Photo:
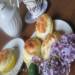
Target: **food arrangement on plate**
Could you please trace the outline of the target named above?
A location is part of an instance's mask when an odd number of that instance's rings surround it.
[[[29,39],[25,41],[24,52],[23,51],[24,55],[24,61],[27,66],[28,74],[29,75],[69,75],[70,71],[70,68],[71,64],[75,59],[75,34],[74,34],[72,29],[67,22],[66,22],[62,20],[54,20],[54,21],[46,14],[44,14],[40,17],[39,18],[35,24],[35,31]]]
[[[66,22],[62,20],[56,19],[58,20],[51,20],[53,19],[46,14],[44,14],[40,16],[37,20],[35,24],[35,31],[29,39],[24,42],[22,39],[18,38],[14,39],[5,45],[3,49],[0,52],[0,75],[18,75],[19,72],[24,61],[24,64],[26,64],[27,68],[26,67],[28,74],[29,75],[69,75],[70,71],[70,68],[71,64],[75,59],[75,34],[74,34],[72,29],[67,22]]]
[[[2,50],[0,53],[0,72],[4,73],[8,72],[13,68],[16,63],[17,59],[16,54],[13,48],[10,50],[11,49]],[[11,60],[10,61],[10,59],[11,59]]]
[[[23,63],[23,53],[24,45],[24,41],[22,39],[18,38],[17,38],[15,39],[14,39],[8,42],[3,48],[0,52],[0,75],[17,75],[20,70],[21,67]]]

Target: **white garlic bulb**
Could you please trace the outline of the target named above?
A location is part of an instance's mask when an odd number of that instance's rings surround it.
[[[22,22],[19,14],[16,8],[11,7],[7,6],[3,3],[0,3],[0,28],[7,34],[12,37],[20,36],[19,35],[19,34],[22,28]]]

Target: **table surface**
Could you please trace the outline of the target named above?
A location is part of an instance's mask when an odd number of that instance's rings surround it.
[[[54,19],[56,19],[56,18],[65,20],[70,23],[70,24],[74,31],[75,29],[75,0],[48,0],[48,8],[46,12],[46,13]],[[23,22],[23,30],[21,34],[21,37],[25,40],[29,38],[30,36],[30,34],[31,36],[34,31],[35,25],[34,24],[30,24],[30,25],[25,23],[24,21],[25,11],[26,13],[25,6],[22,2],[20,5],[19,12],[20,10],[20,14]],[[5,33],[0,30],[0,51],[1,49],[8,41],[12,39],[13,38],[11,38],[5,34]],[[70,75],[75,75],[75,70],[74,72],[75,68],[75,63],[72,63],[71,70],[71,71]],[[28,75],[25,73],[26,72],[19,74],[21,75]]]

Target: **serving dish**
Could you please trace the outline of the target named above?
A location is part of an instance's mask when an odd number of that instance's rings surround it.
[[[70,25],[70,24],[63,20],[59,19],[55,19],[54,22],[54,26],[56,31],[63,32],[66,34],[72,33],[73,31],[73,30]],[[34,32],[31,37],[31,38],[36,37],[36,32]]]
[[[59,19],[55,19],[54,21],[55,25],[55,29],[58,31],[61,31],[65,33],[66,34],[72,33],[73,31],[70,25],[70,24],[63,20]]]
[[[9,48],[13,48],[18,47],[18,49],[16,49],[17,54],[18,58],[16,64],[13,69],[9,72],[4,75],[17,75],[23,63],[23,54],[24,42],[22,39],[18,38],[17,38],[15,39],[14,39],[8,42],[3,48],[3,50]]]

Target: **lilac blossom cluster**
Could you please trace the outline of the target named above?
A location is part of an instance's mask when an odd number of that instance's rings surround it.
[[[40,65],[40,67],[39,67],[41,75],[69,75],[71,63],[74,61],[75,57],[75,34],[68,34],[66,35],[62,35],[60,39],[53,44],[51,48],[52,48],[52,52],[50,54],[50,59],[42,62]]]

